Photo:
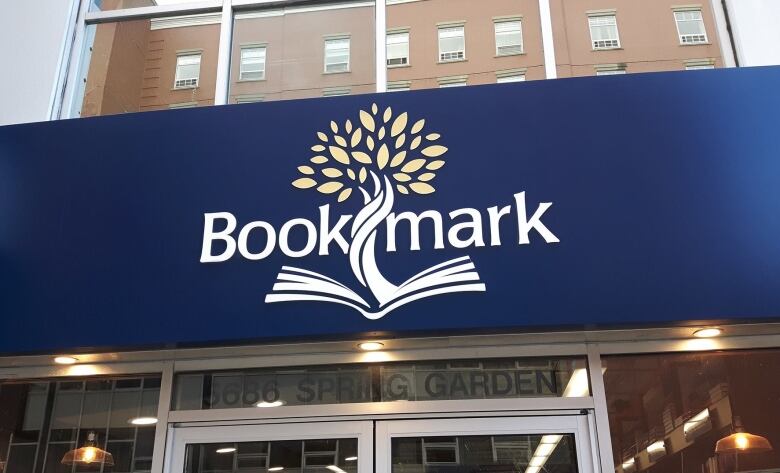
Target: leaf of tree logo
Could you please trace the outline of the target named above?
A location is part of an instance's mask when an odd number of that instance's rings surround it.
[[[449,149],[438,143],[439,133],[424,133],[426,122],[422,118],[411,124],[407,112],[394,116],[390,106],[380,116],[377,104],[372,104],[370,111],[360,110],[358,126],[348,119],[340,126],[336,121],[330,121],[330,132],[317,132],[318,143],[310,148],[315,154],[306,165],[298,166],[301,176],[291,183],[298,189],[314,188],[322,194],[337,195],[338,202],[344,202],[359,190],[363,198],[363,205],[352,220],[347,251],[350,267],[358,282],[370,291],[376,301],[373,305],[347,286],[325,275],[306,269],[284,266],[271,293],[266,296],[266,302],[319,301],[347,305],[372,320],[380,318],[396,308],[422,298],[457,292],[484,292],[485,288],[468,256],[452,259],[425,269],[404,282],[396,283],[389,281],[378,267],[376,256],[377,231],[392,212],[396,193],[425,195],[435,192],[432,182],[445,163],[442,157]]]
[[[338,202],[346,201],[356,188],[361,190],[366,201],[381,187],[381,177],[386,176],[393,182],[395,189],[402,194],[414,193],[424,195],[436,192],[431,183],[436,178],[436,172],[446,164],[441,157],[449,150],[436,142],[441,138],[438,133],[423,133],[426,120],[420,119],[410,126],[409,115],[405,112],[394,117],[392,107],[387,107],[380,117],[378,105],[372,104],[370,113],[361,109],[359,113],[359,126],[353,126],[352,120],[348,120],[340,127],[336,121],[330,121],[330,133],[317,132],[318,143],[310,148],[316,154],[310,159],[311,165],[298,166],[298,171],[304,176],[292,181],[293,186],[300,189],[316,188],[322,194],[338,194]],[[369,177],[373,177],[375,188],[369,193],[366,188]]]

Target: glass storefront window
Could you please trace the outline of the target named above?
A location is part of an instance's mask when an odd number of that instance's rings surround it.
[[[542,16],[538,0],[434,0],[418,1],[326,0],[314,2],[244,2],[234,7],[230,54],[218,58],[222,12],[216,10],[221,2],[180,0],[91,0],[84,47],[74,64],[80,64],[78,79],[68,95],[75,98],[65,116],[82,117],[152,110],[187,108],[225,102],[235,104],[266,101],[372,93],[377,90],[376,71],[385,68],[387,92],[528,81],[554,77],[600,76],[661,71],[712,69],[728,64],[717,39],[716,13],[710,4],[678,5],[670,0],[611,5],[595,10],[589,0],[550,1],[550,17]],[[377,8],[385,9],[384,64],[377,63]],[[183,5],[180,16],[146,19],[157,10],[164,10]],[[112,23],[111,10],[125,9],[128,19]],[[228,82],[216,90],[217,70],[228,72]],[[151,13],[145,12],[134,19],[133,8],[146,7]]]
[[[176,376],[173,409],[182,410],[263,407],[371,402],[514,398],[529,397],[581,397],[590,395],[584,358],[555,358],[550,359],[504,359],[469,361],[418,362],[273,369],[203,373],[183,373]]]
[[[83,380],[24,382],[9,382],[0,384],[0,461],[4,466],[3,473],[71,473],[85,471],[100,471],[121,473],[150,471],[156,426],[150,421],[156,417],[160,390],[160,377],[106,379],[94,378]],[[93,452],[79,458],[84,461],[70,462],[65,457],[69,452],[89,445],[94,440],[93,446],[110,454],[104,462]]]
[[[710,353],[636,355],[604,357],[605,385],[615,465],[617,473],[651,472],[655,473],[678,472],[719,473],[780,471],[780,412],[778,405],[780,386],[776,373],[780,373],[780,350],[755,350]]]
[[[184,473],[239,472],[245,471],[262,472],[308,473],[357,473],[358,438],[329,439],[288,440],[209,444],[188,444],[186,448]]]
[[[84,117],[164,109],[214,105],[221,13],[184,16],[146,19],[89,25],[86,31],[84,52],[72,116]]]
[[[569,473],[576,473],[578,469],[573,434],[551,434],[547,435],[498,435],[427,437],[396,437],[391,440],[392,473],[464,473],[468,472]]]
[[[321,3],[261,10],[236,12],[234,20],[230,81],[230,103],[239,103],[366,93],[376,92],[375,25],[375,8],[373,3],[364,1]]]

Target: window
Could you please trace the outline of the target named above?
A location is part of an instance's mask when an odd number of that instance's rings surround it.
[[[615,49],[620,47],[617,24],[615,15],[601,15],[599,16],[591,16],[588,19],[593,50]]]
[[[595,66],[595,71],[597,76],[617,75],[626,74],[626,63],[617,63],[615,64],[603,64]]]
[[[250,103],[263,102],[264,100],[264,94],[247,94],[245,95],[241,95],[235,96],[235,103],[240,104],[246,103]]]
[[[701,10],[687,10],[685,11],[675,11],[674,14],[679,37],[680,44],[685,45],[708,43],[708,41],[706,33]]]
[[[240,58],[240,65],[239,80],[260,80],[265,79],[266,53],[266,46],[256,46],[254,47],[245,47],[241,49]]]
[[[376,9],[373,3],[360,0],[340,0],[336,2],[308,2],[306,6],[283,8],[275,4],[258,5],[254,8],[242,8],[234,13],[233,22],[228,103],[264,102],[338,95],[372,93],[376,92]]]
[[[450,27],[441,27],[438,29],[439,47],[439,62],[459,61],[465,59],[465,31],[464,26],[454,26]]]
[[[101,472],[149,472],[151,468],[156,427],[152,422],[157,416],[161,381],[159,376],[141,377],[130,378],[108,378],[68,379],[45,381],[16,381],[0,383],[0,447],[0,458],[3,462],[4,471],[10,473],[24,473]],[[75,449],[84,447],[91,437],[95,440],[97,447],[111,454],[114,462],[113,468],[96,460],[92,468],[66,460],[66,455]]]
[[[397,81],[395,82],[388,82],[387,89],[388,92],[408,91],[411,85],[411,81]]]
[[[698,65],[686,65],[686,70],[704,70],[713,69],[716,67],[712,64],[700,64]]]
[[[324,88],[322,96],[325,97],[340,96],[351,95],[351,87],[331,87],[329,88]]]
[[[404,66],[409,64],[409,32],[396,32],[387,34],[387,67]]]
[[[256,408],[259,402],[286,406],[378,402],[386,402],[402,400],[415,401],[544,397],[582,397],[590,395],[584,358],[499,358],[499,359],[419,361],[398,363],[354,364],[307,367],[285,367],[226,371],[181,373],[176,374],[173,404],[174,410],[197,410],[247,408]],[[313,387],[332,385],[344,388],[314,393]]]
[[[541,435],[537,434],[495,435],[465,435],[442,437],[391,437],[391,473],[471,472],[524,473],[573,473],[577,470],[574,433]]]
[[[523,74],[518,74],[514,75],[509,75],[501,77],[497,77],[497,83],[503,83],[524,82],[525,80],[525,75]]]
[[[467,77],[457,77],[455,78],[444,78],[438,79],[439,84],[439,88],[444,88],[466,86],[467,84]]]
[[[780,468],[780,413],[776,401],[780,396],[780,383],[775,374],[780,372],[780,349],[721,352],[673,353],[645,355],[616,355],[603,357],[604,380],[614,460],[617,473],[700,472],[712,473],[774,471]],[[740,446],[740,438],[732,435],[740,430],[768,440],[774,450],[766,451],[754,437]]]
[[[500,71],[496,71],[496,83],[503,83],[522,82],[526,80],[525,75],[527,69],[521,68],[519,69],[512,69]]]
[[[496,53],[497,56],[523,54],[522,24],[521,20],[517,19],[515,20],[508,20],[496,21],[494,24],[495,33]]]
[[[325,50],[324,71],[327,73],[336,73],[349,72],[350,66],[350,37],[342,37],[340,38],[331,38],[325,40]]]
[[[597,70],[596,73],[597,76],[620,75],[626,74],[626,69],[604,69],[602,70]]]
[[[176,70],[174,88],[192,88],[198,86],[199,81],[201,58],[201,53],[195,54],[177,55]]]
[[[198,102],[183,102],[179,103],[175,103],[169,104],[168,108],[171,109],[179,109],[190,108],[194,108],[198,106]]]
[[[73,97],[69,110],[63,110],[63,115],[71,117],[100,116],[157,110],[167,110],[169,106],[186,102],[196,102],[197,106],[214,105],[215,97],[221,14],[216,13],[102,22],[86,25],[80,65],[76,70],[77,80],[71,81]],[[103,2],[114,4],[119,2]]]
[[[458,437],[429,437],[427,438],[422,438],[423,454],[423,465],[450,464],[458,464]]]

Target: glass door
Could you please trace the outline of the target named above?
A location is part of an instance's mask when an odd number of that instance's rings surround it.
[[[373,469],[373,422],[332,422],[221,426],[213,427],[191,427],[173,428],[171,436],[172,448],[167,471],[181,473],[371,473]]]
[[[376,422],[376,473],[593,473],[595,465],[587,415],[567,415],[561,416],[527,417],[503,417],[456,419],[430,419]]]

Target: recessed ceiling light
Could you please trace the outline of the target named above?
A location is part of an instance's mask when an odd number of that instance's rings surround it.
[[[264,408],[277,407],[285,405],[285,402],[281,400],[276,400],[278,401],[268,402],[263,401],[256,404],[256,407]]]
[[[345,461],[355,461],[359,458],[356,456],[345,457]]]
[[[223,454],[236,452],[236,448],[234,447],[227,447],[225,448],[221,448],[216,450],[216,453]]]
[[[64,365],[72,365],[78,363],[79,360],[77,358],[69,356],[58,356],[54,358],[54,362],[57,364]]]
[[[384,344],[380,342],[363,342],[358,344],[358,348],[364,351],[374,351],[381,350],[384,346]]]
[[[158,419],[154,417],[136,417],[138,418],[133,418],[128,421],[129,424],[142,426],[149,425],[153,425],[157,423]]]
[[[693,333],[694,336],[700,338],[709,338],[716,337],[722,334],[723,330],[719,328],[715,327],[710,327],[708,328],[704,328],[697,330]]]
[[[276,467],[272,467],[268,468],[268,471],[271,472],[275,472],[283,470],[285,468],[282,466],[274,466]]]

